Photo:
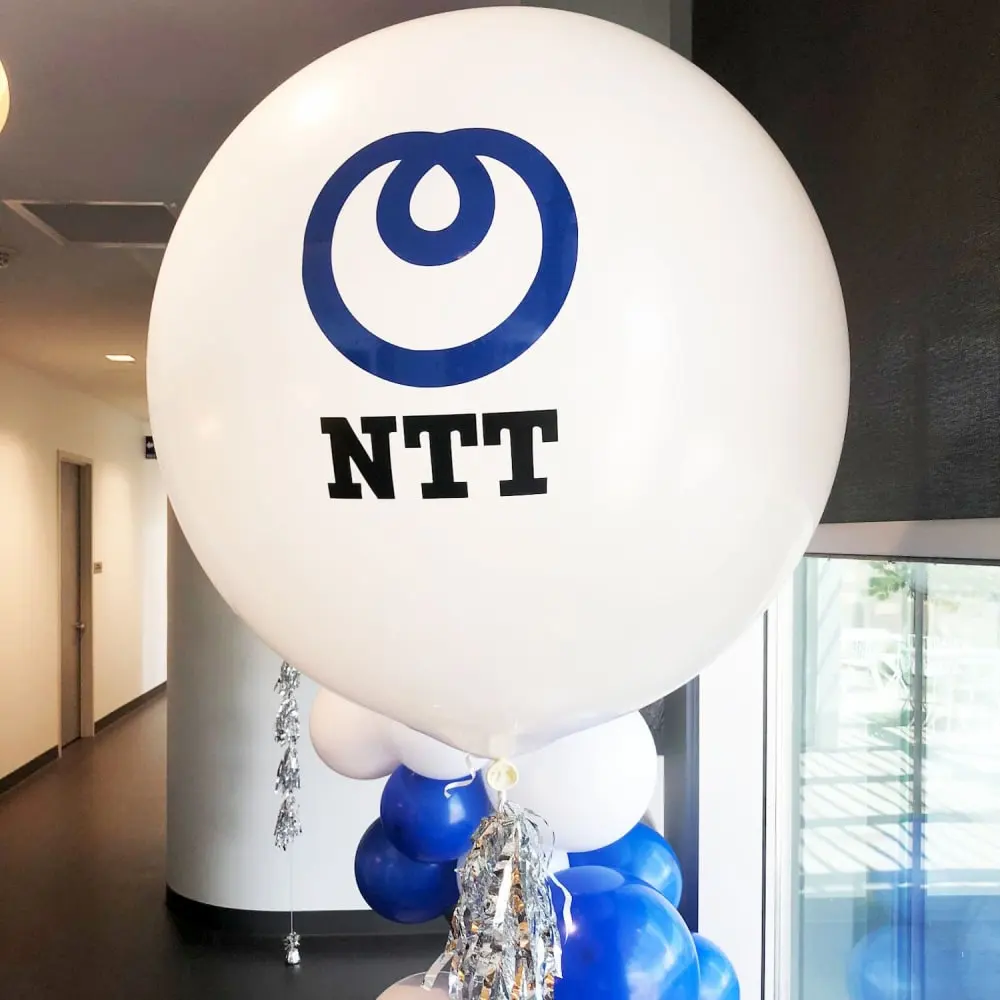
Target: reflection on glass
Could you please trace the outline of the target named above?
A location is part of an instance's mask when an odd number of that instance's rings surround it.
[[[800,567],[797,590],[798,819],[795,983],[797,1000],[1000,1000],[1000,567],[809,558]]]

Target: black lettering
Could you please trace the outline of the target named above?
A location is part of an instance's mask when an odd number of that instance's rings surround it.
[[[335,481],[328,484],[329,496],[335,499],[361,499],[363,487],[353,480],[352,463],[378,499],[393,499],[395,495],[392,470],[389,435],[396,431],[397,425],[395,416],[379,417],[362,417],[360,421],[361,431],[371,437],[371,454],[369,454],[345,417],[325,417],[320,420],[322,433],[329,436]]]
[[[482,415],[484,445],[491,446],[500,445],[502,430],[508,431],[511,456],[511,479],[499,482],[500,496],[543,494],[547,493],[547,478],[535,478],[533,458],[534,428],[540,429],[542,442],[554,442],[558,440],[557,410],[545,410],[487,413]]]
[[[420,448],[422,435],[427,434],[431,468],[431,480],[421,485],[423,499],[454,498],[468,498],[468,482],[455,480],[452,446],[452,434],[458,432],[460,445],[464,447],[475,446],[477,442],[477,423],[476,414],[458,414],[403,416],[404,445],[408,448]]]

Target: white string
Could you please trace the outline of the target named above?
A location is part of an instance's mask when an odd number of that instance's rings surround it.
[[[554,872],[549,872],[548,877],[555,886],[559,888],[563,896],[562,912],[565,931],[567,935],[573,931],[574,927],[572,920],[572,897],[569,891]]]
[[[294,933],[294,877],[293,866],[294,844],[291,844],[288,852],[289,858],[288,871],[289,869],[289,909],[290,933]]]
[[[444,791],[445,798],[449,799],[455,789],[467,787],[473,784],[476,780],[478,771],[472,759],[471,755],[466,755],[466,762],[469,769],[469,773],[468,777],[450,782],[445,786]]]

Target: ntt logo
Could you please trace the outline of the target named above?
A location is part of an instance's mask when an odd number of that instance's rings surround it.
[[[302,266],[303,288],[313,316],[327,339],[346,359],[373,376],[401,385],[430,388],[458,385],[485,377],[513,362],[543,335],[561,310],[571,286],[577,262],[578,236],[576,212],[568,187],[552,162],[533,145],[510,133],[481,127],[443,132],[402,132],[376,140],[351,156],[330,177],[314,203],[305,230]],[[492,330],[466,343],[442,349],[411,349],[388,342],[365,327],[351,312],[340,293],[332,258],[335,225],[348,198],[361,182],[379,167],[396,162],[379,195],[374,223],[385,246],[401,260],[424,268],[451,264],[478,248],[490,230],[497,207],[493,184],[481,156],[503,163],[521,178],[536,203],[541,224],[542,246],[537,272],[516,308]],[[426,230],[415,224],[410,213],[411,198],[418,183],[435,166],[447,171],[458,191],[460,203],[456,218],[443,230]]]

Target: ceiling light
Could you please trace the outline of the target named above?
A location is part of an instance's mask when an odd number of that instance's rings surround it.
[[[0,130],[1,132],[7,120],[10,104],[10,100],[8,79],[2,63],[0,61]]]
[[[111,362],[130,363],[134,363],[136,360],[134,356],[126,354],[108,354],[104,357]]]

